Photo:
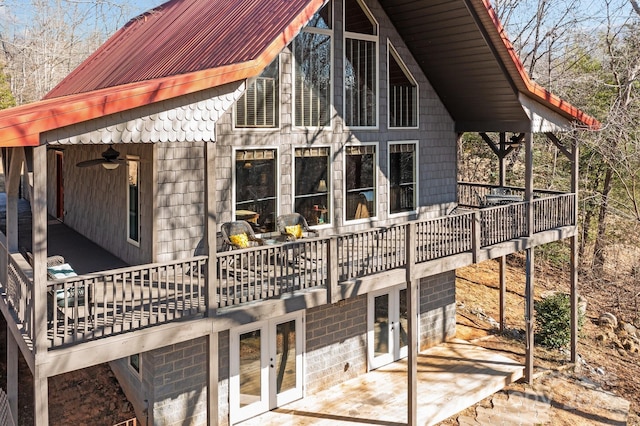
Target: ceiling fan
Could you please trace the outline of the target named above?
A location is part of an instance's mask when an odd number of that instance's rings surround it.
[[[118,158],[120,153],[117,151],[110,145],[109,148],[102,153],[102,158],[93,159],[79,162],[75,165],[78,167],[88,167],[98,165],[102,165],[106,169],[111,170],[117,168],[121,164],[123,164],[126,160]]]

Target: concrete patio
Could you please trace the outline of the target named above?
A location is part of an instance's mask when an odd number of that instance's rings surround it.
[[[458,339],[422,352],[418,356],[418,416],[420,425],[433,425],[480,401],[522,377],[523,367],[514,360]],[[243,422],[242,426],[291,425],[407,425],[407,386],[406,359],[388,365],[331,388]]]

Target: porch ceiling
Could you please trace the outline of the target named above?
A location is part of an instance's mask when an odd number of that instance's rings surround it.
[[[458,0],[447,1],[439,0],[380,0],[382,5],[434,88],[456,122],[457,131],[527,131],[530,127],[528,118],[519,101],[517,85],[510,77],[510,73],[492,45],[487,43],[485,26],[479,27],[475,12],[467,6],[466,1]]]
[[[488,0],[380,0],[381,4],[455,121],[457,131],[462,132],[514,131],[523,132],[531,131],[530,119],[521,102],[524,97],[557,114],[558,124],[574,123],[597,130],[601,125],[597,120],[548,91],[530,79],[494,10]]]

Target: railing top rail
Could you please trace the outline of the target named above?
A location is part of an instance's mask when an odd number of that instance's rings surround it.
[[[164,262],[161,262],[149,264],[137,265],[91,273],[57,279],[49,279],[47,282],[48,285],[92,279],[99,278],[112,275],[116,275],[139,271],[149,269],[159,268],[168,266],[172,266],[195,261],[205,260],[209,257],[202,255],[204,256],[197,256]]]
[[[464,185],[473,187],[492,188],[503,188],[520,191],[525,191],[525,188],[523,187],[504,185],[492,184],[476,182],[459,181],[457,185]],[[536,193],[555,194],[560,195],[567,194],[567,192],[555,190],[534,188],[532,192]]]

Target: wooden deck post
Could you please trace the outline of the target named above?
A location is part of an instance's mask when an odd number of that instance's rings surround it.
[[[48,414],[48,379],[46,375],[42,374],[42,367],[36,364],[33,376],[34,384],[33,382],[34,402],[34,426],[47,426],[49,421]]]
[[[339,282],[338,269],[338,242],[337,237],[331,237],[327,242],[326,246],[327,254],[327,303],[332,304],[337,302],[342,298],[339,289],[338,280]]]
[[[47,338],[47,310],[46,306],[47,290],[47,206],[47,196],[46,179],[47,175],[46,146],[33,147],[33,188],[32,197],[30,201],[32,213],[32,243],[33,265],[33,281],[34,285],[33,298],[33,307],[35,314],[35,355],[46,355],[48,343]]]
[[[525,327],[526,331],[525,336],[526,341],[525,344],[526,349],[524,378],[527,383],[531,384],[533,380],[534,358],[534,284],[534,252],[533,248],[528,248],[526,251],[526,273],[525,296]]]
[[[18,369],[18,361],[19,349],[13,333],[7,330],[6,336],[7,340],[7,365],[6,369],[7,373],[7,395],[9,403],[9,407],[13,418],[18,424],[18,376],[19,376]],[[7,324],[7,328],[11,325]]]
[[[205,279],[206,291],[206,315],[212,317],[216,315],[218,306],[216,286],[217,268],[217,261],[216,257],[217,249],[217,233],[216,204],[216,148],[215,144],[204,142],[204,156],[205,160],[204,171],[204,201],[205,207],[204,236],[206,252],[208,256],[207,265],[207,270]]]
[[[406,225],[406,236],[405,240],[406,248],[406,273],[407,295],[408,304],[407,308],[408,316],[408,351],[407,374],[408,388],[407,411],[408,426],[417,426],[418,422],[417,417],[417,383],[418,379],[417,372],[418,340],[418,324],[419,306],[418,302],[419,294],[419,288],[418,281],[413,275],[415,260],[415,243],[416,227],[415,223],[411,222]]]
[[[47,353],[48,342],[47,337],[47,272],[46,268],[47,262],[47,170],[46,145],[41,145],[33,148],[33,189],[31,202],[32,216],[32,242],[33,264],[33,298],[32,303],[34,311],[35,347],[35,365],[33,373],[34,383],[34,425],[39,426],[48,426],[48,405],[47,376],[43,374],[40,366],[44,364]]]
[[[472,231],[472,253],[473,263],[478,263],[478,259],[482,241],[481,236],[481,232],[482,230],[480,213],[477,209],[472,214],[472,221],[471,225]]]
[[[526,276],[525,299],[525,316],[526,338],[525,372],[524,376],[527,383],[532,383],[533,377],[534,351],[534,248],[529,247],[526,251]],[[526,133],[525,138],[526,151],[525,156],[525,198],[527,202],[527,226],[528,236],[531,237],[533,233],[533,174],[533,137],[531,133]]]
[[[505,316],[506,294],[506,256],[501,256],[499,259],[499,286],[500,284],[499,293],[499,323],[500,331],[503,332],[505,331]]]
[[[218,424],[219,418],[219,376],[218,372],[219,364],[219,336],[217,332],[212,332],[207,336],[208,350],[208,372],[207,376],[208,382],[208,390],[207,394],[208,398],[208,405],[207,410],[208,420],[207,424],[212,425]]]
[[[576,230],[575,235],[570,238],[571,249],[570,282],[571,314],[571,318],[570,359],[574,364],[577,360],[578,332],[579,317],[578,276],[578,255],[579,251],[578,244],[578,234]],[[572,164],[571,189],[574,195],[574,225],[577,229],[578,223],[578,205],[579,175],[579,149],[575,139],[572,144],[571,158]]]
[[[9,253],[14,253],[18,251],[18,210],[17,208],[21,173],[24,160],[24,148],[11,148],[6,151],[9,157],[6,162],[8,163],[8,168],[5,173],[6,178],[5,181],[7,198],[6,213],[6,227],[7,245]]]

